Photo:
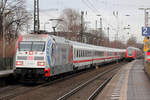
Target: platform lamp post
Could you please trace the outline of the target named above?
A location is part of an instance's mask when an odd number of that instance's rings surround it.
[[[144,10],[145,18],[145,27],[148,26],[148,21],[147,10],[150,10],[150,8],[139,8],[139,10]]]
[[[107,32],[108,36],[107,45],[109,48],[110,44],[109,33],[110,29],[111,28],[107,27]]]
[[[52,26],[55,37],[56,36],[59,34],[56,34],[56,28],[61,20],[62,21],[64,20],[62,19],[49,19],[49,21],[57,21],[56,25]]]
[[[130,29],[131,24],[130,26],[128,22],[127,26],[123,26],[125,27],[122,29],[125,33],[125,37],[126,35],[126,30],[129,30],[127,32],[127,36],[130,37],[129,35],[129,31],[132,31],[130,30],[131,28]],[[127,17],[125,18],[132,16],[128,14],[127,14],[123,16]]]

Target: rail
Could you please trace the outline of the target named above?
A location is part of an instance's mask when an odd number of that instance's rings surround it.
[[[114,67],[116,68],[112,68],[109,70],[99,74],[93,78],[78,86],[69,92],[62,96],[57,99],[58,100],[66,100],[67,99],[71,96],[77,92],[81,89],[83,88],[95,80],[110,72],[111,72],[119,67]],[[106,83],[109,81],[107,79],[107,81],[103,83],[105,83],[102,87],[100,88],[105,87],[103,86],[107,84]],[[112,77],[112,75],[109,79],[110,80]]]

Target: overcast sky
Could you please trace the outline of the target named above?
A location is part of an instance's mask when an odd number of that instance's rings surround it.
[[[87,12],[87,16],[86,14],[84,17],[85,20],[91,22],[87,25],[91,28],[95,28],[95,20],[99,20],[99,17],[95,15],[99,14],[102,15],[103,21],[103,27],[104,29],[108,27],[110,27],[110,37],[112,41],[113,39],[117,29],[117,21],[119,24],[119,28],[120,26],[119,33],[120,34],[119,37],[120,39],[125,41],[125,37],[127,39],[128,37],[132,35],[136,36],[138,41],[141,42],[143,41],[143,37],[141,35],[141,28],[144,24],[144,12],[137,9],[142,7],[146,8],[150,7],[150,0],[39,0],[40,2],[40,9],[45,9],[45,11],[41,11],[40,13],[40,17],[41,29],[44,29],[44,23],[48,21],[48,19],[53,18],[58,18],[61,11],[66,8],[71,8],[75,9],[80,12],[80,11],[84,11]],[[33,1],[35,0],[26,0],[27,2],[27,7],[29,11],[33,10]],[[49,27],[51,27],[51,23],[46,25],[46,29],[50,31],[53,30]],[[113,15],[113,11],[118,11],[118,18],[117,18]],[[123,30],[125,29],[122,29],[128,25],[130,25],[131,30]],[[129,16],[124,16],[128,14]],[[58,9],[59,10],[54,10],[54,9]],[[129,34],[126,33],[130,32],[129,33]]]

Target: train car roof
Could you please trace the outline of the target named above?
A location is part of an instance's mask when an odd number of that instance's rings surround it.
[[[65,39],[64,37],[60,37],[52,35],[49,36],[53,39],[54,42],[55,40],[55,43],[59,43],[68,44],[70,43],[69,40]]]
[[[138,48],[129,46],[130,47],[126,47],[128,48],[126,49],[131,48],[135,49],[138,50],[142,51]]]
[[[112,51],[119,52],[124,52],[127,50],[125,49],[119,49],[107,47],[99,46],[89,44],[77,42],[75,41],[69,41],[74,45],[72,46],[77,48],[84,49],[82,48],[86,49],[93,50],[93,49],[97,51],[105,51],[114,52]]]
[[[97,51],[102,51],[115,52],[113,51],[118,52],[124,52],[127,50],[125,49],[121,49],[106,47],[102,46],[98,46],[84,43],[82,43],[75,41],[68,40],[62,37],[54,36],[55,35],[40,34],[27,34],[29,35],[24,35],[22,36],[25,41],[30,41],[28,40],[32,41],[30,40],[35,41],[47,41],[48,38],[50,38],[57,43],[61,43],[66,44],[64,43],[69,44],[70,42],[73,46],[73,47],[82,49],[93,50],[93,49]]]

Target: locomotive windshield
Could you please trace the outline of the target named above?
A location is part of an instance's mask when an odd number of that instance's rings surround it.
[[[133,56],[133,48],[128,48],[128,54],[129,56]]]
[[[21,41],[19,44],[19,51],[44,51],[45,47],[45,42],[37,41],[30,41],[32,42],[28,41]]]
[[[32,51],[44,51],[45,43],[43,42],[33,42],[32,47]]]

